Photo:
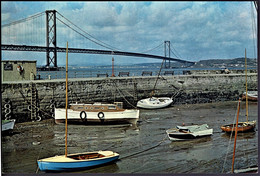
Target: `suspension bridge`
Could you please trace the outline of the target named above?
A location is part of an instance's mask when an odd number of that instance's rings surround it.
[[[58,70],[58,65],[57,52],[66,52],[66,48],[57,46],[58,38],[64,38],[65,35],[73,33],[78,37],[74,37],[76,42],[82,45],[87,46],[84,42],[91,43],[96,49],[86,49],[78,47],[73,47],[68,48],[68,53],[76,53],[95,54],[110,55],[131,56],[135,57],[159,59],[164,60],[165,64],[165,68],[170,67],[170,61],[180,62],[186,65],[193,65],[195,62],[187,61],[182,59],[176,58],[171,57],[171,53],[176,56],[177,51],[173,52],[169,41],[165,41],[158,46],[154,48],[142,53],[132,52],[123,51],[103,42],[79,27],[61,14],[55,10],[47,10],[47,11],[39,13],[17,21],[7,24],[1,25],[2,31],[2,37],[1,50],[14,51],[46,52],[46,63],[45,68],[52,68],[52,70]],[[164,44],[164,56],[149,54],[147,53],[156,49]],[[61,31],[60,37],[57,37],[59,33],[58,32],[60,29]],[[71,32],[65,34],[65,30],[69,30]]]

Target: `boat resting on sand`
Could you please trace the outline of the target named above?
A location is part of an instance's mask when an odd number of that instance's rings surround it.
[[[150,97],[152,98],[148,98],[140,100],[137,103],[137,107],[147,109],[154,109],[163,108],[168,106],[173,102],[172,98],[166,97]]]
[[[248,91],[247,94],[248,100],[251,101],[258,101],[258,91]],[[246,93],[245,91],[242,95],[242,100],[244,100],[245,102],[246,98]]]
[[[68,122],[75,123],[83,123],[87,124],[100,123],[102,124],[107,123],[128,124],[136,124],[138,119],[139,119],[139,110],[135,109],[123,109],[123,103],[121,102],[116,102],[113,104],[104,103],[82,104],[70,104],[70,108],[68,110]],[[55,108],[55,123],[64,123],[65,121],[65,117],[66,109],[64,108]]]
[[[209,136],[213,134],[213,129],[210,129],[207,124],[203,124],[201,125],[182,126],[176,126],[176,128],[169,129],[166,131],[168,138],[172,141],[188,140],[202,137]]]
[[[2,131],[6,131],[13,130],[15,123],[16,120],[15,119],[12,119],[8,120],[3,120],[1,121],[2,125]]]
[[[64,155],[56,156],[38,160],[37,161],[39,168],[42,171],[58,171],[75,170],[79,170],[87,168],[105,164],[110,163],[118,159],[119,158],[119,154],[111,151],[100,151],[96,152],[89,152],[77,154],[71,154],[67,155],[67,157]]]
[[[238,125],[238,129],[237,127],[238,132],[247,132],[254,131],[256,125],[256,121],[251,121],[247,122],[239,122]],[[229,133],[234,132],[235,132],[236,128],[236,124],[228,124],[230,125],[225,125],[221,126],[222,131]]]

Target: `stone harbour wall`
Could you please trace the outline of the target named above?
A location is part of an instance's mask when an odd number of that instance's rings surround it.
[[[174,96],[174,104],[188,104],[205,103],[234,100],[237,100],[245,90],[245,74],[191,74],[193,75],[160,76],[158,80],[156,76],[122,77],[110,77],[88,78],[70,78],[68,85],[68,97],[69,103],[82,103],[105,102],[124,101],[124,108],[135,108],[137,101],[150,96],[157,79],[157,83],[155,89],[154,96],[165,96],[169,97]],[[15,118],[19,122],[39,120],[51,118],[53,117],[54,107],[65,108],[66,84],[65,79],[57,79],[55,80],[37,80],[14,82],[3,82],[1,88],[2,97],[1,106],[1,111],[2,119],[9,118]],[[249,73],[247,78],[248,82],[248,90],[257,90],[257,73]],[[32,114],[33,107],[36,107],[36,119]]]

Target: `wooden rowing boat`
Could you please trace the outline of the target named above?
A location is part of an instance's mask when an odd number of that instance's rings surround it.
[[[237,131],[240,132],[247,132],[254,131],[256,125],[256,121],[251,121],[249,122],[239,122],[238,125]],[[222,131],[224,131],[228,133],[235,132],[236,124],[229,124],[227,125],[221,126]]]

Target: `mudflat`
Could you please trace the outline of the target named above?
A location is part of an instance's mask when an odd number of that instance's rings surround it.
[[[217,174],[231,172],[231,167],[234,141],[234,137],[221,131],[220,126],[235,122],[237,110],[237,102],[233,101],[223,102],[199,104],[173,105],[167,108],[154,110],[140,110],[140,118],[137,125],[68,125],[68,153],[73,153],[103,150],[111,150],[120,154],[119,160],[114,163],[95,168],[78,171],[76,173],[174,173],[212,173]],[[58,155],[63,155],[65,152],[65,124],[56,125],[53,118],[38,122],[17,123],[13,131],[9,134],[2,134],[2,173],[8,174],[15,173],[44,173],[38,169],[37,163],[37,159]],[[236,152],[235,165],[235,169],[246,168],[253,165],[258,165],[258,129],[257,126],[255,132],[244,133],[238,134]],[[208,124],[213,130],[213,136],[186,141],[172,142],[167,138],[165,130],[180,125],[204,124]],[[249,102],[249,120],[257,120],[258,127],[258,104],[254,102]],[[246,107],[245,102],[241,102],[240,116],[238,121],[245,121]]]

